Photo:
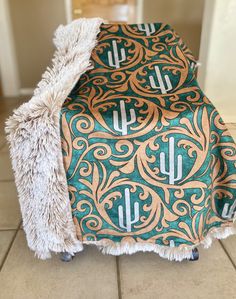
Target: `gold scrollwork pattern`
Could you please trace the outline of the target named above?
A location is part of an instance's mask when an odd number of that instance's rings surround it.
[[[135,25],[117,24],[102,24],[97,44],[92,53],[91,60],[95,67],[84,73],[64,103],[61,113],[61,135],[64,164],[67,176],[73,218],[76,225],[78,238],[83,241],[130,242],[146,242],[172,246],[194,245],[200,242],[211,228],[230,225],[236,212],[235,204],[236,192],[236,145],[216,109],[200,89],[196,81],[194,69],[196,62],[191,52],[170,26],[160,23]]]

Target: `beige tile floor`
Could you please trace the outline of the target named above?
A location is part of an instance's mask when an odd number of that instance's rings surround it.
[[[62,263],[56,255],[50,260],[44,261],[37,260],[27,246],[25,236],[20,224],[20,211],[17,199],[17,195],[13,179],[9,158],[8,148],[5,140],[3,128],[4,120],[14,108],[18,106],[24,99],[9,99],[0,103],[0,241],[0,299],[33,299],[38,298],[47,299],[78,299],[114,299],[118,298],[127,299],[176,299],[180,298],[203,299],[225,299],[236,299],[236,237],[234,236],[222,241],[215,241],[210,249],[206,250],[200,248],[200,258],[198,262],[172,262],[162,259],[158,255],[151,253],[138,253],[131,256],[125,255],[120,257],[104,256],[93,247],[87,247],[83,252],[78,254],[71,263]],[[236,124],[227,124],[234,138],[236,139]]]

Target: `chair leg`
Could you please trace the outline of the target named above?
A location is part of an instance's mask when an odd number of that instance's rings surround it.
[[[62,252],[60,255],[60,260],[64,262],[70,262],[73,258],[73,257],[70,253],[66,252]]]
[[[60,256],[60,260],[64,262],[70,262],[73,258],[73,257],[70,253],[66,252],[62,252]],[[199,252],[197,248],[194,248],[192,251],[192,257],[188,260],[191,261],[197,261],[199,258]]]
[[[197,248],[194,248],[192,251],[192,257],[188,260],[191,261],[197,261],[199,258],[199,252]]]

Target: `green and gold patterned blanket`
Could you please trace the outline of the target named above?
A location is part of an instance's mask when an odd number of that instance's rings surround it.
[[[155,23],[138,25],[114,24],[101,24],[98,41],[90,56],[95,67],[83,74],[67,98],[61,110],[61,134],[64,164],[66,172],[73,217],[78,238],[82,243],[109,246],[112,254],[131,253],[141,248],[155,251],[155,246],[178,247],[190,247],[206,242],[207,238],[217,230],[232,226],[236,209],[236,146],[228,130],[216,109],[198,85],[195,73],[196,61],[184,43],[169,25]],[[118,251],[118,244],[123,244],[123,250]]]

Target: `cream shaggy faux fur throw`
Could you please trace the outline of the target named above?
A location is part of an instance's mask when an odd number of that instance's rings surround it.
[[[52,67],[47,69],[37,87],[30,101],[20,106],[6,122],[6,131],[10,147],[10,151],[23,220],[23,226],[26,234],[29,247],[34,250],[37,256],[42,259],[50,257],[50,252],[61,252],[66,251],[73,254],[84,248],[76,236],[74,224],[72,218],[66,177],[63,162],[60,133],[59,118],[61,107],[67,96],[82,74],[93,67],[90,61],[91,52],[96,44],[96,39],[102,19],[98,18],[87,19],[81,18],[65,26],[60,25],[55,33],[54,42],[56,49],[52,63]]]

